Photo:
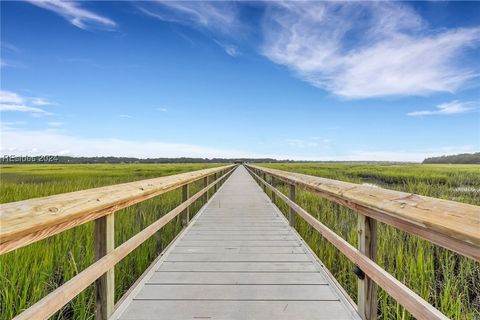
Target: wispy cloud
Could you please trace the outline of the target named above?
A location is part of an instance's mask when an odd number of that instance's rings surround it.
[[[61,127],[65,124],[62,122],[56,121],[52,121],[47,123],[49,126],[56,127]]]
[[[138,7],[143,13],[161,20],[196,26],[200,26],[218,32],[228,32],[238,23],[236,13],[236,3],[225,1],[151,1],[142,3]]]
[[[241,22],[238,18],[238,9],[236,3],[227,1],[148,1],[137,5],[140,11],[149,16],[165,21],[177,23],[194,27],[201,30],[205,30],[216,35],[213,41],[218,45],[230,56],[235,57],[240,54],[238,46],[232,43],[231,37],[241,32],[233,32],[239,30],[243,26]],[[218,37],[224,38],[221,42]],[[230,41],[225,39],[230,38]]]
[[[133,118],[133,116],[125,114],[120,114],[119,117],[122,118]]]
[[[294,2],[272,1],[257,5],[263,7],[264,11],[260,32],[262,54],[275,63],[288,66],[300,79],[343,98],[355,99],[390,96],[426,95],[438,92],[455,92],[479,76],[480,71],[459,62],[468,49],[478,45],[480,41],[480,28],[434,29],[408,4],[393,2],[306,2],[302,1]],[[247,25],[235,4],[230,2],[156,1],[148,2],[148,8],[142,5],[141,10],[145,13],[165,21],[170,21],[208,30],[215,35],[211,37],[231,56],[238,56],[239,48],[226,39],[233,39],[237,33],[231,31]],[[222,37],[222,41],[217,41],[218,37]]]
[[[86,138],[49,130],[22,130],[11,128],[2,129],[2,138],[0,148],[0,154],[15,152],[19,154],[31,154],[35,153],[42,154],[66,154],[74,156],[126,156],[146,158],[163,157],[199,157],[203,158],[226,157],[235,158],[252,156],[259,157],[266,157],[271,155],[256,154],[233,149],[221,149],[198,145],[181,143],[175,143],[152,140],[130,140],[111,138]]]
[[[165,107],[160,107],[155,109],[158,111],[162,112],[166,112],[169,110]]]
[[[323,147],[328,147],[330,142],[330,139],[315,136],[303,139],[298,139],[292,138],[290,139],[286,139],[287,144],[291,147],[300,148],[314,148],[322,146]]]
[[[461,146],[442,147],[420,150],[416,149],[408,150],[383,151],[367,150],[354,150],[345,154],[338,154],[328,153],[323,151],[317,155],[304,156],[297,153],[293,154],[282,154],[266,153],[262,154],[234,149],[222,149],[190,144],[165,142],[153,140],[130,140],[110,138],[87,138],[70,135],[54,130],[21,130],[17,128],[2,128],[2,138],[0,142],[0,155],[13,153],[34,155],[35,154],[66,154],[74,156],[127,156],[144,158],[165,157],[191,157],[212,158],[216,157],[239,158],[249,157],[256,158],[268,158],[317,161],[411,161],[416,162],[421,161],[427,157],[478,151],[478,146],[465,145]]]
[[[276,63],[287,66],[301,78],[315,86],[346,98],[364,98],[401,95],[424,95],[436,92],[454,92],[467,82],[477,76],[477,71],[469,69],[457,63],[462,53],[471,46],[479,44],[480,28],[469,28],[440,31],[429,30],[427,23],[410,7],[401,3],[383,2],[277,2],[270,5],[265,16],[263,54]]]
[[[82,8],[80,4],[74,1],[54,0],[29,0],[30,3],[39,7],[55,12],[63,17],[76,27],[86,30],[95,27],[99,27],[112,29],[116,27],[116,23],[110,19],[88,10]]]
[[[21,104],[25,102],[25,98],[21,97],[19,94],[12,92],[4,90],[0,90],[0,103],[13,104]]]
[[[240,55],[240,52],[237,45],[231,44],[223,43],[217,40],[213,40],[222,48],[223,48],[226,53],[232,57],[236,57]]]
[[[0,111],[10,111],[25,112],[33,114],[42,114],[44,115],[51,114],[46,111],[42,109],[36,107],[32,107],[24,105],[18,104],[0,104]]]
[[[34,105],[41,106],[48,105],[52,105],[53,103],[44,98],[38,97],[33,97],[35,98],[30,98],[30,102]]]
[[[48,115],[52,113],[35,106],[51,105],[49,104],[53,104],[46,99],[37,97],[31,98],[22,96],[17,93],[9,91],[4,90],[0,90],[0,111],[7,111],[22,112],[27,113],[38,116],[41,115]]]
[[[287,139],[286,141],[289,146],[299,148],[316,147],[320,146],[318,142],[300,139]]]
[[[463,102],[457,100],[437,105],[435,110],[425,110],[410,112],[406,115],[413,116],[418,116],[439,115],[450,115],[464,113],[472,111],[476,108],[476,104],[473,102]]]

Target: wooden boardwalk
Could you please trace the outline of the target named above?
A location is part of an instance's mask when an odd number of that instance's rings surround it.
[[[178,238],[160,258],[156,260],[119,305],[111,318],[116,319],[314,319],[359,319],[355,309],[297,233],[256,183],[244,167],[240,166],[236,170]]]

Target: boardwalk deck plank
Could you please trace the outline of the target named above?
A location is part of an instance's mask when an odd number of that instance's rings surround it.
[[[141,319],[359,319],[354,308],[348,301],[304,243],[243,167],[239,167],[169,249],[155,264],[117,308],[112,318],[130,320]]]

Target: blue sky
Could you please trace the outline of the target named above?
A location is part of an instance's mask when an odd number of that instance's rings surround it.
[[[374,160],[421,161],[425,156],[480,151],[480,15],[480,3],[474,2],[209,2],[123,2],[1,1],[1,153],[21,155],[56,154],[78,156],[108,155],[146,157],[268,157],[311,160]]]

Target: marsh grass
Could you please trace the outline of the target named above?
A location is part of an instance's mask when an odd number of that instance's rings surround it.
[[[480,319],[480,263],[474,261],[387,225],[378,222],[378,236],[377,263],[450,318],[455,319]],[[358,183],[370,183],[386,188],[472,204],[480,206],[480,193],[476,192],[480,186],[480,165],[414,165],[342,164],[265,164],[272,168]],[[297,190],[297,203],[323,223],[353,245],[357,246],[357,234],[356,230],[357,216],[355,212],[323,199],[316,195],[302,190]],[[352,298],[356,302],[357,291],[356,278],[352,271],[354,265],[306,223],[301,219],[297,219],[296,229],[336,278]],[[387,294],[383,290],[379,290],[379,319],[413,319],[409,313]],[[277,199],[277,205],[286,215],[288,207]],[[277,188],[287,195],[287,186],[277,182]]]
[[[0,311],[1,319],[10,319],[76,275],[94,262],[93,221],[4,255],[0,256]],[[174,174],[218,166],[210,164],[167,164],[157,165],[143,164],[141,165],[26,165],[0,166],[1,179],[0,190],[0,201],[3,203],[114,184]],[[124,294],[158,255],[182,229],[180,220],[174,219],[168,224],[119,263],[115,268],[116,301]],[[118,246],[181,203],[181,190],[177,189],[119,211],[115,215],[115,241]],[[53,319],[92,319],[94,310],[94,289],[92,285],[54,315]],[[190,191],[192,195],[202,188],[202,180],[191,184]],[[194,203],[190,211],[192,217],[203,204],[200,199]]]

